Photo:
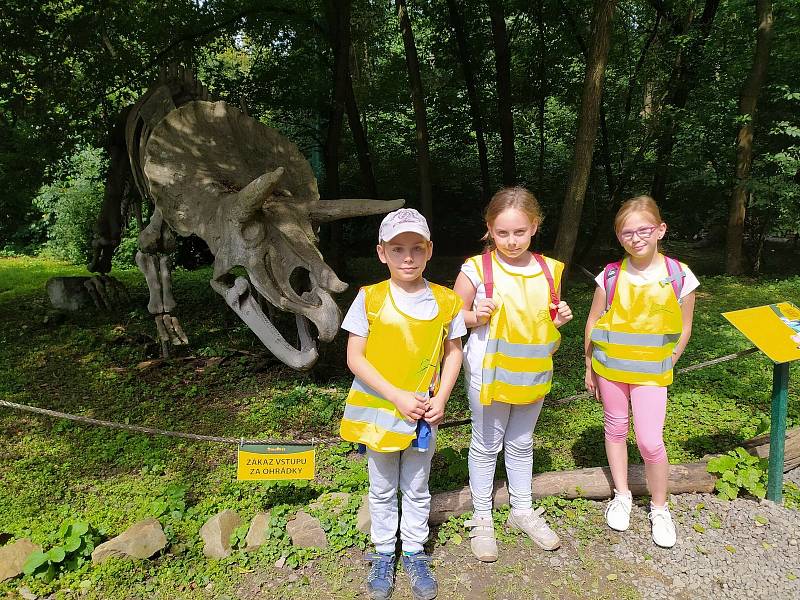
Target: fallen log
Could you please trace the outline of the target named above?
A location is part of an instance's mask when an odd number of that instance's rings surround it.
[[[800,427],[795,427],[786,431],[784,454],[784,472],[786,472],[800,466]],[[769,458],[770,444],[770,435],[767,433],[753,438],[742,443],[742,446],[751,453],[762,458]]]
[[[607,499],[613,495],[612,479],[609,467],[592,467],[568,471],[558,471],[534,474],[532,482],[533,497],[561,496],[567,498]],[[716,477],[705,470],[709,456],[698,462],[670,465],[669,486],[670,493],[709,493],[713,491]],[[432,495],[429,523],[440,524],[449,518],[472,510],[471,497],[469,487]],[[800,465],[800,428],[793,428],[786,433],[784,473]],[[628,482],[633,495],[648,495],[644,465],[629,465]],[[746,441],[742,444],[750,453],[762,457],[769,457],[769,434]],[[494,488],[494,507],[510,503],[506,481],[496,481]]]

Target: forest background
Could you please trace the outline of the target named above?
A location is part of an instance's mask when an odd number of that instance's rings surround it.
[[[117,313],[54,314],[43,291],[51,276],[84,274],[103,194],[108,132],[121,110],[139,98],[163,67],[178,63],[192,67],[214,98],[242,107],[296,142],[317,172],[323,197],[404,198],[431,219],[436,251],[427,276],[451,285],[463,258],[480,250],[485,201],[500,185],[524,184],[537,194],[547,215],[535,247],[594,272],[619,250],[610,224],[624,198],[649,192],[659,201],[669,228],[666,248],[702,275],[693,335],[685,366],[747,349],[748,342],[725,322],[720,312],[800,297],[800,0],[532,0],[184,0],[164,1],[6,0],[0,14],[0,399],[114,421],[212,435],[302,439],[335,433],[351,378],[342,359],[344,336],[325,346],[316,369],[303,375],[274,363],[252,333],[208,286],[210,254],[198,238],[179,239],[174,287],[195,359],[159,362],[144,279],[132,268],[138,231],[132,222],[116,255],[114,273],[131,291],[131,306]],[[218,598],[354,597],[361,582],[360,552],[368,538],[354,528],[367,474],[348,442],[319,446],[315,481],[235,482],[235,446],[187,443],[36,417],[10,410],[0,413],[0,544],[27,537],[49,551],[60,547],[69,527],[86,526],[80,553],[145,518],[159,518],[170,543],[167,551],[151,561],[72,562],[0,583],[0,594],[22,592],[107,598]],[[688,462],[733,448],[769,428],[772,364],[756,354],[680,376],[671,392],[665,442],[672,462]],[[594,545],[576,559],[578,580],[550,581],[551,564],[517,543],[496,575],[475,571],[475,581],[505,597],[532,597],[532,592],[505,592],[506,574],[528,572],[531,588],[551,589],[552,597],[638,597],[633,585],[641,569],[603,568],[594,561],[599,548],[610,549],[601,509],[584,500],[542,499],[562,537]],[[551,403],[536,429],[536,473],[605,465],[601,406],[592,399]],[[378,216],[323,230],[323,253],[351,288],[339,298],[344,308],[359,286],[385,274],[373,255]],[[572,398],[583,390],[582,329],[595,284],[574,268],[568,298],[576,313],[556,357],[553,399]],[[258,511],[271,510],[270,541],[255,555],[240,548],[246,526],[235,533],[238,550],[224,561],[207,561],[198,530],[221,509],[235,509],[247,523]],[[331,545],[326,551],[293,548],[285,522],[326,493],[352,494],[343,515],[317,510]],[[435,492],[466,486],[469,427],[441,430],[430,483]],[[457,558],[436,566],[448,598],[470,570],[461,516],[436,532],[436,554]],[[800,423],[800,374],[794,368],[789,385],[789,427]],[[461,382],[448,403],[448,420],[470,416]],[[702,535],[697,508],[684,505],[685,531]],[[786,487],[787,506],[800,506],[800,491]],[[715,277],[715,273],[767,272],[762,277]],[[631,461],[642,462],[630,437]],[[772,555],[753,564],[777,565]]]
[[[520,183],[535,191],[545,209],[546,221],[539,244],[564,260],[582,261],[611,237],[611,219],[620,202],[631,195],[650,192],[661,205],[673,239],[701,239],[720,248],[728,240],[724,269],[731,274],[760,269],[765,239],[800,231],[800,18],[800,2],[689,1],[537,0],[532,2],[440,0],[210,1],[60,1],[33,3],[11,0],[0,13],[0,243],[6,253],[46,251],[76,263],[84,263],[102,196],[107,133],[120,110],[137,99],[164,64],[178,62],[194,68],[214,99],[226,100],[288,135],[311,161],[320,179],[323,198],[348,197],[404,198],[431,218],[438,254],[465,256],[477,249],[485,201],[500,185]],[[328,258],[371,252],[375,223],[360,219],[328,234],[325,245]],[[182,243],[177,262],[189,267],[209,260],[198,239]],[[123,243],[118,264],[132,265],[136,230]]]

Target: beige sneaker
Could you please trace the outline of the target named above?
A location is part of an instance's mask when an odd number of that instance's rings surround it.
[[[560,545],[560,540],[558,536],[547,524],[541,515],[544,513],[544,508],[540,507],[528,515],[515,515],[512,509],[510,513],[507,522],[507,526],[512,529],[517,529],[522,531],[528,535],[539,547],[545,550],[556,550]]]
[[[471,549],[475,557],[482,562],[493,562],[497,560],[498,556],[498,552],[492,517],[474,517],[463,524],[470,529],[469,535],[470,539]]]

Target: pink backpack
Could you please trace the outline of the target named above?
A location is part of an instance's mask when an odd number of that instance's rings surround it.
[[[681,292],[686,274],[677,260],[670,257],[664,256],[668,274],[668,276],[658,282],[663,286],[671,283],[676,298],[680,303],[681,297]],[[618,261],[607,264],[603,271],[604,288],[606,292],[606,312],[610,309],[616,289],[618,277],[622,261]]]

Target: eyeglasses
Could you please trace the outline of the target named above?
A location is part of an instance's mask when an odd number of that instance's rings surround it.
[[[646,227],[641,227],[635,230],[623,230],[619,235],[620,239],[626,242],[629,242],[633,240],[634,234],[638,236],[640,239],[645,240],[649,239],[653,233],[658,227],[654,226],[644,226]]]

